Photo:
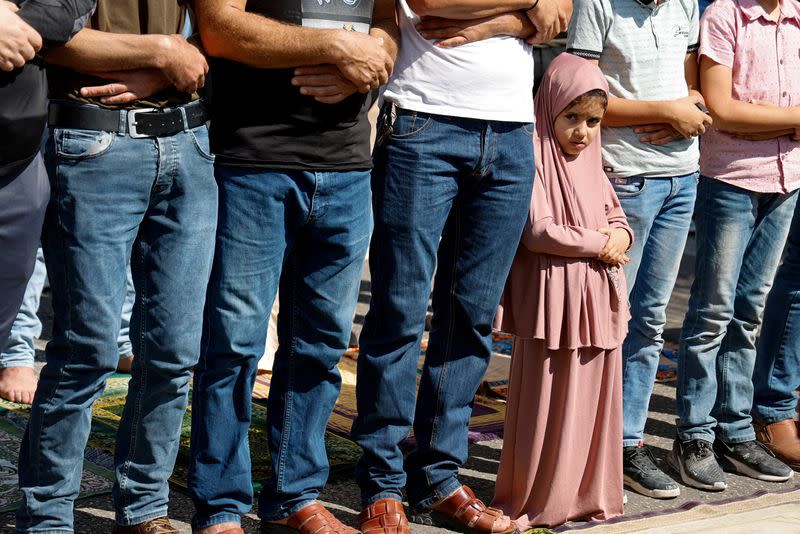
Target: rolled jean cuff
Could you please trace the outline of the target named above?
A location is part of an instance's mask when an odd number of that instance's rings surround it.
[[[644,443],[643,439],[639,438],[641,439],[624,439],[622,443],[623,448],[624,447],[631,447],[635,446],[637,447],[644,444]]]
[[[234,523],[241,524],[241,517],[240,515],[227,512],[221,512],[210,516],[202,517],[195,516],[191,523],[193,532],[199,530],[210,527],[214,525],[225,523]]]
[[[363,509],[378,501],[382,499],[395,499],[401,501],[403,498],[401,490],[385,490],[373,495],[369,496],[362,494],[361,500]]]
[[[463,485],[456,477],[454,477],[441,483],[435,488],[429,490],[428,496],[414,503],[410,503],[412,508],[420,509],[424,510],[429,509],[453,493]]]
[[[275,521],[284,519],[300,510],[315,501],[315,499],[306,499],[296,504],[287,510],[285,509],[280,509],[276,511],[272,511],[268,514],[259,510],[259,518],[263,521]]]
[[[126,518],[119,512],[117,512],[115,520],[118,525],[125,526],[132,526],[141,524],[151,520],[166,517],[168,517],[168,510],[166,506],[158,510],[136,517],[130,517]]]
[[[682,442],[697,440],[701,440],[711,444],[715,441],[716,437],[713,431],[705,432],[699,432],[695,431],[689,432],[684,432],[678,431],[678,439]]]
[[[26,361],[18,361],[4,362],[0,362],[0,370],[10,368],[21,367],[25,367],[33,369],[34,367],[34,362],[32,359],[30,362]]]
[[[738,444],[756,440],[755,432],[751,425],[750,430],[738,434],[734,436],[721,436],[721,438],[725,443],[732,444]]]
[[[791,410],[778,412],[779,411],[772,411],[768,414],[760,413],[753,413],[753,420],[758,423],[765,425],[771,424],[787,420],[795,420],[797,415],[797,410],[795,408]]]

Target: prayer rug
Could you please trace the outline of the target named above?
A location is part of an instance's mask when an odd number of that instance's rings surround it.
[[[0,512],[6,512],[14,510],[20,505],[21,497],[18,488],[18,456],[25,425],[27,421],[27,408],[22,405],[0,401]],[[93,451],[89,451],[84,461],[79,498],[111,492],[113,484],[113,472],[92,461]]]
[[[497,438],[502,436],[505,413],[505,395],[503,391],[507,390],[510,356],[503,354],[495,354],[492,359],[484,381],[491,381],[492,387],[487,387],[485,382],[475,399],[469,426],[469,438],[471,442]],[[348,439],[353,421],[357,415],[355,392],[358,348],[351,348],[346,351],[338,366],[342,379],[341,391],[328,425],[329,432]],[[265,399],[268,395],[271,376],[268,372],[257,376],[253,394],[254,398]],[[426,342],[423,343],[418,366],[418,380],[422,370]],[[505,337],[500,348],[510,354],[510,345]],[[413,432],[405,443],[406,447],[410,447],[413,442]]]
[[[104,392],[93,407],[92,431],[88,443],[87,456],[91,456],[107,469],[113,469],[113,454],[116,436],[127,393],[130,376],[114,374],[107,382]],[[270,459],[266,437],[266,406],[264,402],[254,401],[252,407],[252,419],[249,435],[249,444],[251,453],[253,485],[256,491],[260,490],[261,485],[271,472]],[[325,438],[332,478],[341,475],[350,475],[362,451],[357,445],[343,436],[327,432]],[[187,487],[191,417],[191,401],[182,424],[180,446],[171,482],[183,488]],[[7,408],[20,405],[0,402],[0,406]],[[108,470],[109,478],[113,481],[113,473]],[[16,412],[24,414],[26,410]]]

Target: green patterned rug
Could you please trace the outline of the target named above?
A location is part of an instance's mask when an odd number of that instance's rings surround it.
[[[84,464],[84,481],[81,488],[82,497],[110,491],[113,483],[113,455],[116,433],[127,393],[129,376],[115,374],[108,380],[104,393],[94,405],[92,428]],[[0,512],[14,509],[19,501],[16,472],[18,450],[28,413],[27,407],[0,400]],[[256,400],[252,407],[252,421],[249,436],[252,465],[252,475],[255,491],[260,490],[261,484],[271,473],[269,453],[266,440],[266,404]],[[326,445],[332,478],[345,474],[350,474],[361,453],[360,448],[350,440],[326,431]],[[187,486],[191,412],[190,407],[184,417],[181,435],[181,444],[171,482],[183,488]]]

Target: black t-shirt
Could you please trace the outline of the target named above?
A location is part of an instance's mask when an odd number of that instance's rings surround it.
[[[211,64],[214,77],[211,113],[211,142],[218,164],[292,170],[348,170],[367,169],[371,167],[369,140],[370,127],[365,114],[374,100],[374,95],[354,94],[338,104],[323,104],[299,93],[299,89],[291,84],[294,69],[259,69],[223,59],[214,59]],[[246,9],[286,23],[318,27],[338,27],[352,29],[368,29],[372,11],[373,0],[249,0]]]

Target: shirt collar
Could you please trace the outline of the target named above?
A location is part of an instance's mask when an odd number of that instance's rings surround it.
[[[769,16],[761,5],[755,0],[739,0],[739,6],[743,13],[747,16],[748,20],[753,21],[759,18],[763,18],[769,22],[775,22]],[[800,22],[800,10],[798,10],[797,0],[781,0],[781,17],[794,20]]]

